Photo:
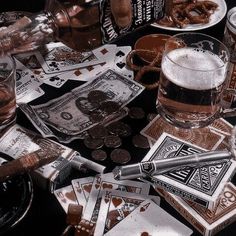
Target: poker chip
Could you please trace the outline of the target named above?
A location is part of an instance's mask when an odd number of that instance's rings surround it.
[[[118,149],[115,149],[111,152],[110,157],[113,162],[119,164],[125,164],[131,160],[131,158],[130,154],[127,150],[120,148],[116,148]]]

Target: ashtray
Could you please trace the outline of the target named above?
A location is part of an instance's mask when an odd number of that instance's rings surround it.
[[[7,180],[3,182],[0,182],[0,235],[11,229],[17,225],[24,217],[30,208],[32,202],[33,196],[33,184],[31,178],[29,174],[21,174],[23,175],[18,175]],[[3,164],[14,159],[10,156],[0,152],[0,165],[5,165]]]

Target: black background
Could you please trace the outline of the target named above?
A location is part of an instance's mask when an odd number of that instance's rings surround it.
[[[66,219],[66,215],[57,201],[54,195],[34,185],[34,196],[31,208],[25,218],[12,230],[4,234],[6,236],[11,236],[15,235],[20,236],[36,236],[40,235],[49,236],[59,236],[66,226],[65,219]],[[22,0],[18,1],[6,0],[1,0],[0,12],[9,11],[25,11],[36,12],[41,10],[44,8],[45,0]],[[154,27],[148,26],[132,33],[124,37],[117,42],[118,45],[129,45],[133,46],[137,39],[144,35],[155,33],[160,33],[173,34],[176,32],[161,30]],[[147,114],[150,112],[155,112],[156,91],[145,91],[128,105],[131,106],[141,106]],[[46,85],[42,86],[46,93],[43,97],[33,102],[32,104],[39,104],[47,101],[52,98],[57,97],[69,91],[73,88],[81,84],[67,81],[59,90]],[[131,163],[139,161],[143,158],[147,150],[141,150],[132,146],[131,141],[127,138],[124,145],[130,152],[132,155],[132,159]],[[225,25],[225,19],[218,24],[210,28],[200,31],[203,33],[209,34],[219,39],[222,39]],[[185,219],[162,199],[161,205],[166,211],[170,213],[189,227],[193,229],[195,236],[200,235]],[[68,145],[79,152],[84,156],[89,158],[91,151],[86,148],[81,141],[75,140]],[[130,124],[134,133],[138,133],[141,129],[147,125],[147,121],[145,120],[135,122],[130,120],[129,118],[126,118],[126,122]],[[235,235],[236,229],[236,222],[217,234],[218,236]],[[23,126],[35,130],[23,114],[19,110],[17,122]],[[235,1],[231,0],[226,0],[229,9],[236,5]],[[103,163],[108,167],[108,170],[114,167],[112,163],[108,161]],[[73,172],[71,178],[86,176]],[[227,120],[233,124],[236,124],[236,119],[232,118]],[[233,180],[234,184],[236,183],[235,177]],[[92,175],[89,172],[87,176]],[[152,194],[156,194],[153,190]],[[72,179],[68,179],[69,182]]]

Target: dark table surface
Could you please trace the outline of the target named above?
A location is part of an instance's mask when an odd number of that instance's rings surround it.
[[[43,190],[34,183],[34,195],[31,207],[24,219],[12,230],[3,235],[8,236],[14,235],[21,236],[35,236],[39,235],[50,236],[59,236],[66,226],[66,215],[62,208],[56,199],[54,195],[47,191]],[[10,4],[10,2],[5,0],[5,2],[0,9],[0,11],[12,11],[17,10],[34,12],[42,9],[44,4],[44,0],[36,1],[29,1],[25,0]],[[148,26],[130,34],[117,41],[117,45],[128,45],[133,46],[137,39],[144,35],[155,33],[173,34],[176,32],[161,30],[153,26]],[[139,106],[143,108],[147,114],[155,111],[156,90],[145,91],[127,106]],[[42,86],[46,93],[43,97],[33,102],[32,104],[39,104],[61,95],[69,91],[73,88],[81,84],[81,83],[67,81],[59,90],[46,85]],[[222,39],[225,25],[225,19],[216,25],[210,28],[200,31],[213,36],[219,39]],[[161,206],[168,212],[192,229],[193,229],[195,236],[200,235],[185,219],[162,199]],[[83,144],[80,140],[75,140],[68,144],[68,146],[80,152],[84,157],[89,156],[90,152]],[[131,146],[130,141],[127,141],[127,147],[133,156],[138,157],[135,161],[140,161],[148,151],[146,150],[142,150],[132,147]],[[229,226],[216,235],[218,236],[235,235],[236,229],[236,223]],[[35,130],[25,116],[19,111],[17,122],[21,125]],[[147,121],[132,123],[132,129],[138,133],[141,129],[147,125]],[[91,173],[83,174],[73,173],[68,181],[69,181],[73,178],[77,178],[91,175]],[[226,0],[229,9],[236,5],[236,2],[232,0]],[[103,163],[111,170],[114,166],[109,161]],[[234,125],[236,124],[236,118],[232,118],[227,120]],[[235,176],[232,181],[236,185],[236,177]],[[150,193],[156,194],[154,190]]]

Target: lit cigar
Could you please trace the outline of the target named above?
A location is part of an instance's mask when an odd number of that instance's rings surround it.
[[[36,151],[25,155],[17,159],[8,162],[0,166],[0,182],[5,180],[13,176],[27,172],[34,170],[55,160],[60,156],[62,150],[58,150],[54,151],[40,149]]]
[[[216,164],[221,163],[230,159],[233,153],[226,151],[211,151],[205,153],[193,154],[181,157],[171,158],[166,159],[162,160],[142,162],[134,164],[123,166],[118,166],[113,170],[114,178],[117,180],[133,179],[136,178],[148,176],[152,176],[166,173],[167,172],[172,171],[183,168],[190,167],[198,167],[205,166],[211,164]]]

